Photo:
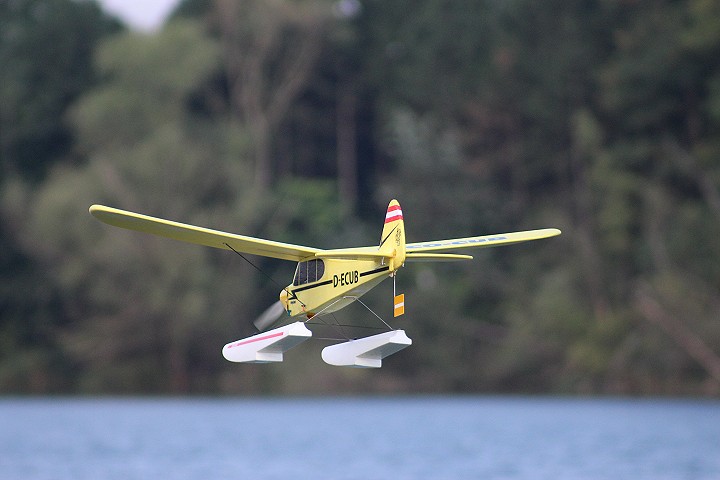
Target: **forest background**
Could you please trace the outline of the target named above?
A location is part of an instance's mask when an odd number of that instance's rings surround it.
[[[148,394],[276,394],[465,392],[704,395],[720,395],[720,3],[712,0],[503,0],[245,0],[183,0],[162,29],[152,33],[133,32],[88,0],[0,0],[0,393]],[[409,242],[546,227],[563,229],[561,238],[478,252],[473,262],[408,266],[397,279],[407,298],[406,315],[394,325],[407,330],[415,345],[385,361],[382,370],[338,369],[319,360],[320,341],[289,352],[281,365],[235,365],[219,355],[224,343],[253,333],[251,321],[277,298],[279,287],[234,254],[110,228],[89,216],[88,205],[99,203],[232,232],[323,248],[377,244],[385,206],[392,197],[403,204]],[[252,262],[281,284],[288,283],[295,265],[254,257]],[[392,308],[388,281],[366,296],[368,304],[387,318]],[[369,315],[352,305],[340,315]]]

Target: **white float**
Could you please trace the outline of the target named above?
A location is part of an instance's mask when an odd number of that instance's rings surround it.
[[[380,368],[382,364],[382,359],[399,351],[412,344],[412,340],[407,336],[404,330],[396,330],[384,333],[325,347],[322,352],[322,359],[328,364],[336,366],[349,366],[371,368]]]
[[[226,344],[222,350],[224,358],[232,362],[258,363],[277,362],[283,362],[283,353],[310,338],[312,334],[303,322],[296,322],[291,324]]]

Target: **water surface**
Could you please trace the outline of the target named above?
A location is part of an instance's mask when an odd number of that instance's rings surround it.
[[[342,479],[720,479],[720,401],[482,397],[422,397],[370,398],[249,399],[0,399],[0,479],[124,479],[284,479],[289,478]]]

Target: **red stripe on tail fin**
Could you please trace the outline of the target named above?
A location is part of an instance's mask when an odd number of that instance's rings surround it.
[[[385,224],[399,220],[403,220],[403,216],[401,206],[396,204],[397,205],[390,205],[387,210],[386,215]]]

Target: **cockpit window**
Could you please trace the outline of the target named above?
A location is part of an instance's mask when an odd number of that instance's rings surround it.
[[[300,262],[298,265],[293,283],[295,286],[313,282],[320,280],[324,273],[324,262],[320,259],[315,259],[304,262]]]

